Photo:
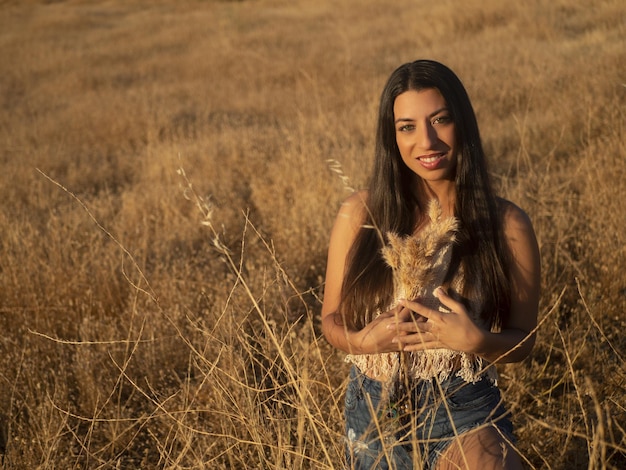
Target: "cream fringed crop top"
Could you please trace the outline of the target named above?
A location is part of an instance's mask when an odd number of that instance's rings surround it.
[[[433,200],[430,204],[428,214],[431,222],[415,236],[402,238],[394,234],[389,234],[389,244],[383,248],[383,256],[387,263],[393,270],[394,298],[419,299],[420,303],[442,312],[449,312],[433,294],[434,290],[449,280],[448,295],[460,301],[464,283],[463,269],[460,267],[450,280],[447,272],[451,269],[452,249],[458,230],[458,220],[454,218],[442,218],[441,209],[437,201]],[[355,364],[364,374],[390,385],[399,373],[401,353],[404,357],[409,379],[435,379],[444,380],[454,373],[468,382],[476,382],[485,376],[496,380],[496,368],[478,356],[448,349],[434,349],[415,352],[400,352],[361,355],[347,355],[345,361]],[[469,313],[478,325],[485,326],[479,315],[483,303],[478,299],[468,300]]]

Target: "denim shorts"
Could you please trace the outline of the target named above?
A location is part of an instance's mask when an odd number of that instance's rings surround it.
[[[440,382],[434,379],[417,381],[409,394],[412,411],[407,419],[401,419],[395,406],[383,399],[383,384],[366,376],[353,365],[345,397],[346,453],[348,469],[412,469],[417,468],[434,469],[438,458],[458,435],[484,425],[494,425],[509,442],[514,443],[513,426],[502,403],[500,391],[491,379],[485,378],[475,383],[467,383],[462,378],[454,376]]]

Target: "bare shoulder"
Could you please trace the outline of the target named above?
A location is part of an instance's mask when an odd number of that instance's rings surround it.
[[[354,193],[343,201],[336,217],[331,233],[329,247],[329,266],[331,266],[336,262],[342,271],[349,251],[357,235],[364,223],[367,212],[367,191],[360,191]]]
[[[505,199],[499,198],[498,201],[500,213],[502,220],[504,232],[507,237],[508,238],[516,233],[522,232],[530,232],[534,234],[534,231],[531,220],[527,213],[517,205],[510,201]]]
[[[503,225],[504,237],[513,257],[516,261],[524,270],[538,274],[540,261],[539,247],[535,232],[530,218],[526,212],[512,202],[504,199],[498,199]]]
[[[343,201],[337,215],[336,224],[344,225],[354,230],[361,226],[366,217],[367,209],[367,200],[368,194],[366,190],[362,190],[353,193]]]
[[[344,200],[341,207],[341,211],[345,211],[348,213],[355,215],[363,215],[366,209],[366,204],[368,196],[368,190],[361,190],[353,193]]]

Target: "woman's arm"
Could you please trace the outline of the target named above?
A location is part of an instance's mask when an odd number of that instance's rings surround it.
[[[503,201],[504,234],[510,253],[511,262],[509,269],[511,284],[511,309],[508,322],[504,325],[500,333],[486,333],[481,344],[477,348],[478,354],[492,361],[497,359],[501,362],[517,362],[526,358],[534,346],[536,335],[534,331],[537,325],[538,309],[540,290],[540,257],[538,245],[532,224],[526,213],[509,201]]]
[[[511,254],[509,270],[511,281],[511,308],[508,321],[503,325],[500,332],[494,333],[481,328],[471,319],[463,305],[449,297],[441,288],[436,293],[439,299],[453,313],[442,313],[429,309],[416,302],[402,300],[401,305],[427,318],[427,322],[415,323],[410,321],[393,327],[402,332],[395,340],[400,343],[405,351],[423,350],[443,347],[475,354],[485,358],[490,361],[507,362],[519,362],[529,355],[535,341],[535,329],[537,322],[540,281],[540,260],[538,246],[532,225],[527,215],[512,203],[505,201],[503,205],[503,215],[505,238]]]
[[[365,218],[365,208],[366,192],[357,192],[344,201],[336,218],[331,234],[329,245],[323,303],[322,308],[322,332],[330,344],[346,353],[355,354],[365,354],[394,351],[399,351],[399,345],[391,341],[397,334],[396,330],[387,328],[387,325],[396,324],[409,316],[410,312],[405,309],[396,308],[379,316],[361,330],[349,329],[341,313],[338,312],[346,262],[350,249]]]

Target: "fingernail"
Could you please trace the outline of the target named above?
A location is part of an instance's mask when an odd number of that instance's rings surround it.
[[[440,286],[435,289],[434,294],[437,298],[438,297],[442,294],[444,294],[444,291],[442,287]]]

